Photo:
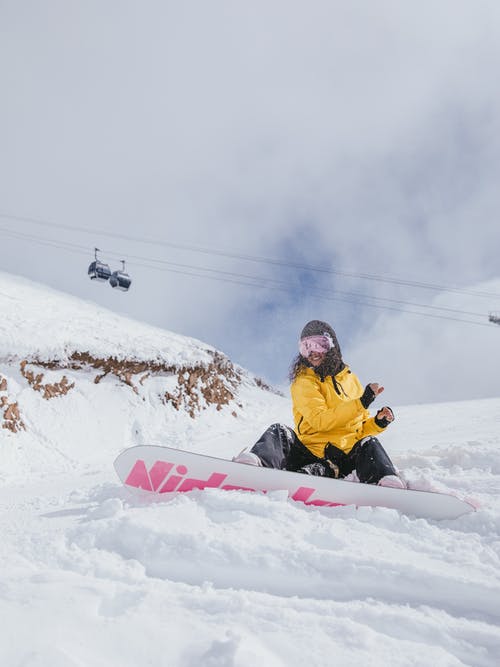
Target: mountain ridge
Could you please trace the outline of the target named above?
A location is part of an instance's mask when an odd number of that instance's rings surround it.
[[[24,416],[29,409],[25,391],[30,390],[46,401],[65,398],[82,389],[82,385],[100,385],[105,380],[119,383],[132,391],[131,402],[152,401],[158,409],[171,408],[193,419],[212,406],[218,411],[227,408],[235,418],[243,406],[239,395],[243,386],[263,392],[280,395],[279,391],[269,386],[265,381],[232,362],[224,353],[198,340],[135,321],[91,303],[18,277],[0,272],[0,305],[3,315],[0,325],[0,418],[3,428],[15,434],[28,429],[30,420]]]

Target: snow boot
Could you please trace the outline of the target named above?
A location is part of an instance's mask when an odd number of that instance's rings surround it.
[[[407,487],[403,480],[399,476],[395,475],[386,475],[379,480],[378,484],[379,486],[395,488],[402,489],[406,489]]]
[[[247,448],[245,448],[236,456],[231,460],[234,462],[250,465],[258,466],[262,466],[262,462],[261,459]]]

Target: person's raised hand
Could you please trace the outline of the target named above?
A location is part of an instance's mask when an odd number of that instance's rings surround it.
[[[360,398],[361,403],[365,409],[374,401],[377,395],[384,391],[384,387],[376,383],[369,383],[365,388],[364,392]]]
[[[390,407],[385,406],[378,411],[375,417],[375,423],[380,427],[384,428],[390,424],[394,419],[394,413]]]

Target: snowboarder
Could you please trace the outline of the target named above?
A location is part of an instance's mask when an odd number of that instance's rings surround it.
[[[294,430],[283,424],[274,424],[268,428],[254,446],[246,449],[233,459],[237,462],[296,471],[308,474],[340,478],[349,476],[362,482],[406,489],[405,483],[398,475],[393,464],[376,436],[384,431],[394,419],[393,411],[387,405],[379,410],[373,418],[367,409],[384,388],[374,381],[363,388],[358,378],[343,361],[336,335],[332,327],[325,322],[314,320],[306,324],[301,333],[299,343],[299,353],[292,364],[290,374]]]

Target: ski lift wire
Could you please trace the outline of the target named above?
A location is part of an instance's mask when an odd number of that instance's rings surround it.
[[[214,269],[173,263],[151,258],[142,258],[134,257],[145,261],[165,264],[164,268],[145,263],[134,262],[134,266],[180,274],[200,278],[207,278],[246,286],[285,291],[290,293],[291,288],[303,289],[301,285],[295,285],[272,279],[257,277]],[[426,317],[435,317],[484,326],[491,326],[490,324],[441,315],[433,315],[429,313],[415,311],[362,301],[358,298],[390,302],[413,307],[431,309],[443,312],[450,312],[484,318],[484,314],[441,307],[390,299],[357,293],[337,291],[333,294],[317,288],[311,288],[308,292],[309,296],[323,300],[338,300],[377,308],[409,313]],[[70,243],[44,239],[16,232],[11,232],[0,228],[0,232],[4,231],[8,235],[33,241],[47,246],[88,255],[88,248]],[[118,256],[116,252],[109,251],[105,253],[110,256]],[[179,268],[167,268],[167,266],[173,266]],[[181,268],[190,269],[189,271],[181,270]],[[275,283],[274,287],[269,284],[271,282]],[[205,271],[204,275],[198,271]],[[346,296],[356,297],[350,299]]]
[[[378,275],[343,271],[335,269],[264,257],[237,253],[216,249],[211,249],[192,245],[169,242],[162,239],[156,239],[140,237],[112,232],[108,232],[102,229],[89,229],[51,222],[35,218],[4,213],[0,211],[0,218],[14,220],[79,233],[83,233],[95,236],[100,235],[132,242],[165,247],[223,257],[292,268],[308,271],[337,275],[345,277],[367,280],[416,288],[465,294],[481,297],[493,297],[500,298],[499,294],[484,292],[449,286]]]

